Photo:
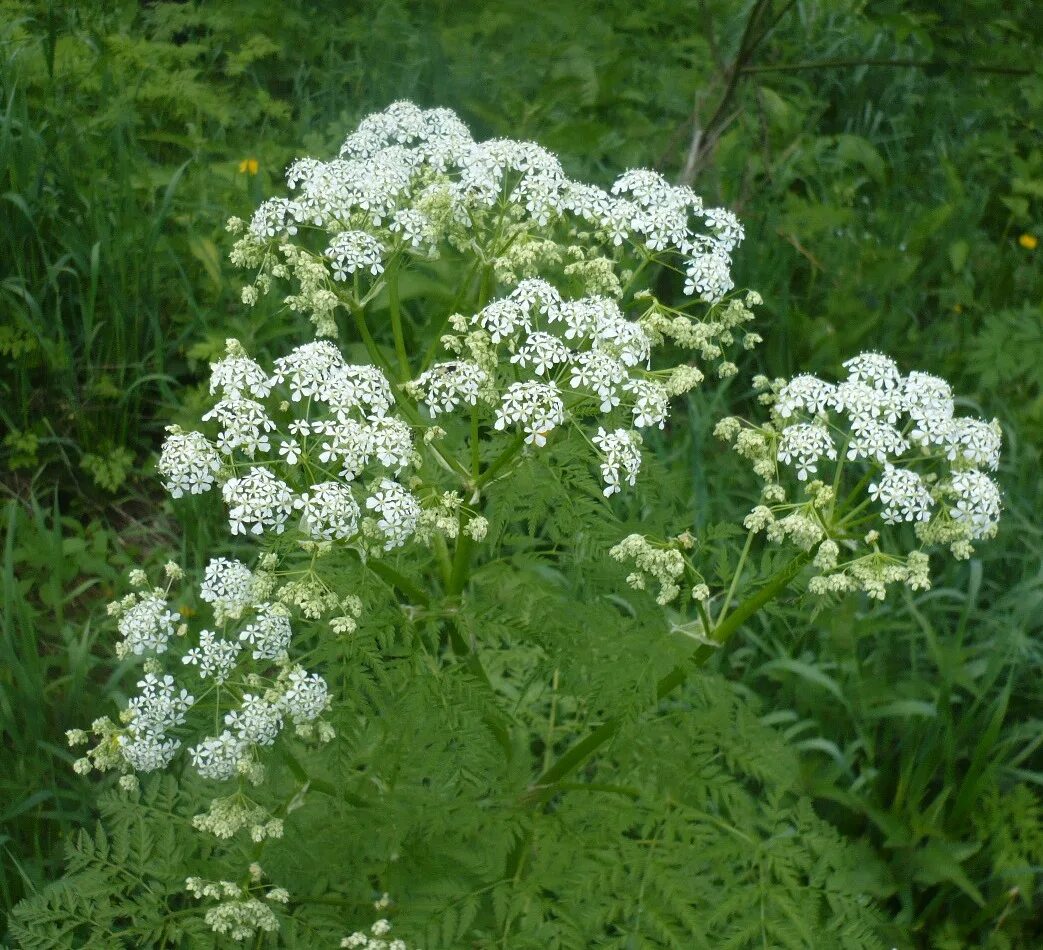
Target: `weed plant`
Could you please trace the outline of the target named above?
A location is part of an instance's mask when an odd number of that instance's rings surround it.
[[[328,154],[362,115],[401,97],[455,107],[479,135],[536,139],[560,153],[569,173],[605,184],[626,166],[655,164],[672,179],[688,176],[708,202],[734,208],[748,229],[734,271],[767,302],[757,325],[766,341],[722,388],[693,394],[663,435],[647,439],[648,471],[678,528],[704,533],[744,512],[744,470],[710,436],[714,421],[738,407],[756,411],[749,378],[829,371],[858,349],[878,349],[947,378],[964,397],[960,412],[1000,418],[1007,444],[1000,476],[1006,510],[1000,535],[969,562],[949,567],[931,589],[875,605],[853,599],[817,612],[782,606],[751,621],[703,675],[711,702],[647,741],[687,747],[712,730],[737,729],[738,780],[805,803],[793,874],[826,836],[839,836],[848,871],[855,852],[894,946],[1019,948],[1040,942],[1040,615],[1043,587],[1038,509],[1041,432],[1041,181],[1039,25],[1029,2],[998,15],[991,3],[897,3],[867,10],[855,3],[572,4],[534,18],[526,5],[364,3],[349,16],[339,4],[59,4],[5,2],[0,30],[0,301],[0,420],[5,501],[0,692],[4,764],[0,798],[0,894],[7,909],[61,874],[64,841],[81,829],[93,834],[99,783],[74,776],[63,736],[123,700],[138,672],[112,656],[113,629],[101,611],[127,565],[157,562],[173,543],[187,569],[203,567],[220,526],[201,506],[155,515],[153,466],[165,422],[189,420],[202,403],[182,398],[233,335],[255,353],[279,356],[309,333],[275,309],[245,312],[225,263],[227,214],[247,216],[298,153]],[[587,820],[637,827],[642,815],[605,802]],[[527,577],[490,570],[484,581],[517,603]],[[615,507],[623,533],[648,516],[641,494]],[[639,872],[623,920],[648,919]],[[768,819],[741,795],[732,802],[743,827]],[[362,923],[368,892],[353,911],[336,910],[338,923]],[[666,896],[691,886],[680,867]],[[618,857],[618,867],[641,868],[639,852]],[[430,872],[432,907],[446,883]],[[721,837],[699,830],[730,861]],[[833,946],[816,933],[798,945]],[[551,576],[534,557],[532,576]],[[782,764],[768,776],[764,755]]]

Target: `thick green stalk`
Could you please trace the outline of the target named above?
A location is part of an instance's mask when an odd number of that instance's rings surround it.
[[[430,603],[430,598],[422,588],[393,568],[376,558],[365,561],[365,566],[372,572],[394,588],[396,588],[411,599],[417,605],[427,607]]]
[[[375,364],[381,366],[390,375],[394,375],[390,363],[380,350],[367,325],[364,313],[359,307],[351,306],[351,311],[357,329],[371,359]]]
[[[686,681],[692,670],[700,666],[751,617],[780,594],[793,580],[809,559],[809,555],[802,553],[772,577],[757,591],[737,606],[713,631],[713,644],[703,644],[681,664],[659,680],[655,691],[657,703]],[[614,717],[606,721],[569,749],[536,779],[524,799],[527,804],[539,804],[551,798],[560,787],[561,781],[576,771],[619,731],[624,721]]]
[[[748,534],[728,590],[718,616],[718,625],[722,623],[726,618],[731,601],[737,589],[752,543],[755,532],[751,529]]]
[[[486,484],[514,458],[523,447],[525,439],[524,433],[519,433],[514,441],[509,444],[503,451],[486,469],[477,480],[475,488],[480,488]]]
[[[398,282],[399,272],[396,267],[395,272],[389,276],[387,284],[389,299],[389,307],[395,350],[400,369],[400,381],[411,380],[412,374],[405,344],[402,322]]]

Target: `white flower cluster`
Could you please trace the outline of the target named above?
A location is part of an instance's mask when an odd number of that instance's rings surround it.
[[[602,476],[606,486],[603,493],[607,497],[621,490],[621,482],[625,481],[630,486],[634,486],[641,463],[640,447],[641,437],[637,432],[620,429],[608,433],[602,426],[592,440],[603,455],[603,460],[601,464]]]
[[[168,731],[184,724],[188,710],[193,706],[194,698],[184,688],[179,689],[171,675],[161,677],[149,672],[137,685],[140,693],[129,701],[125,716],[129,721],[125,733],[119,737],[122,754],[135,771],[148,772],[163,768],[168,765],[181,745],[180,740],[167,736]]]
[[[812,588],[825,593],[859,588],[881,598],[888,583],[903,582],[915,588],[928,586],[926,554],[919,548],[902,557],[881,550],[881,528],[909,523],[921,548],[946,544],[957,558],[970,556],[971,543],[994,535],[1002,508],[999,488],[985,469],[995,472],[1000,460],[1001,436],[998,423],[956,416],[952,391],[945,381],[920,371],[902,375],[894,361],[880,353],[864,353],[845,362],[847,378],[834,383],[806,374],[773,383],[759,379],[763,402],[772,406],[773,422],[757,428],[730,418],[718,424],[717,434],[731,442],[765,480],[764,500],[746,519],[747,528],[765,531],[772,541],[790,540],[809,551],[819,545],[815,563],[822,573]],[[798,482],[805,482],[805,501],[786,501],[785,468],[794,468]],[[825,460],[831,464],[822,481],[809,481]]]
[[[541,447],[546,445],[548,432],[565,420],[564,406],[557,385],[553,382],[527,381],[512,383],[504,394],[496,415],[495,426],[496,430],[504,430],[508,425],[521,424],[526,434],[526,442]]]
[[[223,732],[207,737],[188,750],[192,763],[203,777],[219,780],[252,773],[255,749],[273,744],[287,719],[308,733],[328,706],[328,688],[323,678],[292,663],[287,655],[293,631],[286,606],[260,599],[274,585],[266,572],[255,573],[240,561],[217,557],[208,564],[198,591],[200,601],[210,606],[221,634],[204,627],[194,639],[184,623],[175,632],[168,591],[156,589],[127,597],[109,607],[125,637],[123,652],[150,652],[145,675],[121,716],[122,728],[104,718],[92,725],[99,742],[78,765],[78,771],[117,769],[147,772],[166,767],[183,744],[180,734],[189,730],[188,716],[198,702],[171,674],[162,673],[155,655],[166,651],[172,635],[196,642],[181,655],[182,666],[192,670],[204,685],[208,680],[223,688],[215,694],[223,699]],[[214,723],[209,712],[200,720]],[[246,652],[254,662],[243,663]],[[320,738],[329,727],[319,727]],[[167,570],[172,578],[181,574]]]
[[[385,939],[392,929],[389,921],[385,919],[379,919],[372,925],[369,932],[357,931],[342,939],[340,943],[340,948],[353,948],[353,950],[409,950],[407,945],[402,939]]]
[[[160,466],[172,495],[203,492],[220,483],[232,535],[282,534],[293,525],[314,541],[340,541],[354,539],[361,531],[362,507],[356,497],[366,472],[375,469],[377,492],[365,500],[365,508],[379,510],[383,544],[387,549],[406,543],[412,535],[420,505],[405,488],[386,476],[397,474],[413,463],[414,447],[410,427],[391,414],[394,400],[389,382],[376,367],[348,365],[335,345],[324,340],[303,345],[276,361],[269,375],[245,355],[237,341],[229,340],[227,357],[212,366],[211,391],[223,397],[202,420],[219,422],[221,428],[211,439],[201,432],[173,431],[164,444]],[[385,499],[393,497],[394,516],[384,513]],[[219,459],[216,464],[201,465],[198,459]]]
[[[687,365],[664,372],[647,369],[654,342],[665,338],[658,308],[647,311],[640,321],[626,319],[616,300],[598,295],[567,299],[549,282],[539,278],[526,278],[501,298],[492,301],[469,319],[457,316],[450,322],[458,334],[443,337],[442,343],[453,352],[472,356],[436,365],[407,385],[407,391],[424,403],[434,417],[463,403],[472,407],[484,402],[494,408],[494,429],[502,431],[519,425],[527,443],[539,447],[546,445],[549,433],[567,420],[585,420],[598,413],[628,422],[632,429],[612,426],[613,438],[605,437],[606,424],[589,440],[602,454],[601,466],[608,496],[621,489],[620,471],[625,471],[625,481],[632,485],[640,467],[640,429],[665,426],[671,398],[699,384],[703,374]]]
[[[340,307],[364,322],[367,304],[385,294],[396,299],[399,274],[417,260],[462,255],[484,269],[478,309],[466,324],[450,313],[445,316],[458,334],[440,340],[455,358],[421,366],[405,392],[425,404],[432,417],[483,403],[495,409],[494,428],[521,427],[527,443],[539,447],[566,419],[622,409],[631,413],[631,428],[665,427],[670,400],[703,381],[704,372],[691,365],[651,371],[652,348],[668,341],[695,351],[724,377],[736,372],[724,349],[740,340],[747,349],[760,340],[756,334],[735,332],[751,318],[756,295],[723,301],[732,288],[731,255],[744,236],[736,216],[722,209],[707,209],[690,188],[674,186],[653,170],[628,170],[607,190],[568,179],[556,156],[534,144],[501,139],[476,143],[454,113],[400,102],[363,120],[334,160],[298,159],[286,172],[292,198],[269,198],[246,226],[235,219],[229,229],[241,234],[231,258],[258,275],[243,298],[251,303],[282,279],[297,287],[284,301],[292,310],[310,312],[321,337],[337,335],[334,313]],[[623,305],[647,299],[639,319],[625,318],[622,306],[640,271],[653,261],[686,276],[684,292],[710,305],[703,317],[665,307],[643,289]],[[252,456],[274,439],[261,414],[238,399],[233,415],[220,403],[212,415],[231,431],[228,444]],[[281,530],[286,521],[279,503],[240,525],[243,531]],[[279,444],[283,458],[297,459],[302,446],[297,439]],[[400,327],[396,339],[400,364],[406,364]],[[556,286],[544,279],[552,269],[562,278]],[[510,292],[495,296],[497,280]]]
[[[119,652],[142,655],[148,652],[160,653],[164,652],[170,639],[175,633],[176,615],[171,612],[162,591],[151,591],[136,596],[132,594],[122,606],[118,629],[124,639]]]
[[[166,430],[170,433],[165,441],[157,467],[164,480],[164,486],[175,499],[187,494],[201,494],[207,492],[214,485],[216,473],[221,469],[221,458],[212,444],[199,432],[184,433],[178,426],[171,426]]]
[[[245,941],[260,933],[275,933],[279,928],[279,921],[271,906],[272,903],[288,903],[289,895],[285,889],[274,887],[266,889],[262,899],[240,885],[230,881],[209,881],[199,878],[191,877],[186,879],[186,888],[196,899],[211,899],[218,902],[206,910],[204,920],[214,933],[227,935],[234,941]]]
[[[473,407],[476,405],[483,389],[489,382],[489,374],[473,361],[459,360],[437,364],[417,377],[411,388],[420,395],[433,417],[454,411],[460,403]]]
[[[286,175],[293,198],[269,198],[255,213],[234,257],[245,264],[260,259],[256,248],[296,236],[301,229],[323,231],[331,236],[325,251],[338,281],[363,270],[378,276],[394,244],[436,250],[441,238],[484,227],[486,218],[497,220],[507,208],[520,232],[538,232],[560,224],[567,232],[592,232],[608,249],[628,244],[647,252],[672,255],[677,269],[686,273],[685,292],[714,303],[732,289],[730,255],[743,239],[743,228],[729,211],[706,208],[691,188],[674,186],[656,172],[641,169],[625,172],[608,191],[569,179],[555,155],[533,143],[499,139],[476,143],[457,115],[446,109],[423,110],[409,102],[396,102],[382,112],[368,116],[344,142],[339,158],[326,162],[305,158],[292,163]]]

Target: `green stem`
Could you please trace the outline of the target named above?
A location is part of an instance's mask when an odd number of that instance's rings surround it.
[[[430,603],[430,598],[422,588],[393,568],[379,560],[371,559],[365,562],[365,566],[372,572],[394,588],[396,588],[411,599],[415,603],[426,608]]]
[[[483,266],[480,280],[477,305],[476,309],[480,311],[487,304],[492,293],[493,285],[493,270],[491,264],[487,264]]]
[[[451,596],[459,596],[467,582],[474,545],[474,539],[464,530],[465,524],[465,518],[461,515],[459,522],[460,531],[458,535],[447,592]]]
[[[283,743],[279,750],[284,761],[296,779],[316,791],[329,797],[342,800],[355,807],[362,808],[370,807],[372,802],[348,790],[321,779],[315,778],[309,775],[304,767]]]
[[[858,496],[869,484],[874,474],[872,468],[869,469],[854,487],[845,500],[842,506],[844,516],[850,514],[851,507],[854,501]]]
[[[358,331],[373,363],[381,365],[388,375],[394,378],[395,374],[389,362],[380,350],[368,328],[363,309],[353,306],[351,310]],[[397,407],[411,424],[418,427],[423,424],[418,410],[407,398],[401,387],[395,386],[392,391]],[[445,455],[431,444],[430,449],[448,468],[466,481],[470,478],[469,474],[453,457]]]
[[[364,312],[356,306],[351,306],[352,315],[357,329],[371,359],[376,364],[382,366],[389,375],[394,375],[391,365],[379,348],[366,323]]]
[[[406,349],[403,331],[399,293],[398,267],[394,273],[389,275],[387,283],[389,299],[389,308],[396,355],[400,366],[400,380],[405,381],[413,378]]]
[[[748,534],[737,565],[734,572],[730,585],[718,616],[717,627],[725,620],[732,599],[737,589],[740,578],[752,544],[755,531],[750,530]]]
[[[712,635],[714,645],[706,644],[700,646],[684,661],[658,681],[656,689],[656,703],[660,702],[687,679],[692,670],[700,666],[750,618],[780,594],[794,579],[810,558],[808,554],[800,554],[773,576],[756,592],[739,604],[727,618],[719,622]],[[623,719],[615,718],[607,720],[570,748],[536,779],[523,799],[527,804],[536,805],[548,801],[560,787],[562,781],[586,763],[596,751],[613,738],[623,725]]]
[[[472,476],[477,484],[480,474],[480,453],[478,408],[476,404],[471,410],[470,431],[470,441]]]
[[[525,440],[525,433],[519,433],[513,442],[508,445],[504,450],[487,468],[477,480],[475,487],[480,488],[486,484],[521,451]]]
[[[433,361],[450,318],[457,311],[465,296],[473,278],[480,265],[480,259],[476,258],[464,279],[432,339],[421,363],[421,370],[426,370]]]

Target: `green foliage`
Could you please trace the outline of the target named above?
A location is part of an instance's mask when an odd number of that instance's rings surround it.
[[[430,947],[484,946],[537,947],[802,947],[827,938],[831,947],[872,948],[887,946],[882,919],[870,909],[870,896],[887,887],[882,866],[865,850],[845,841],[793,792],[800,767],[793,751],[736,692],[714,678],[701,679],[668,717],[628,728],[618,739],[610,765],[600,769],[583,792],[533,814],[502,792],[525,777],[501,775],[495,740],[482,725],[480,696],[457,678],[427,675],[425,687],[395,694],[400,672],[392,665],[367,722],[330,751],[347,760],[322,768],[359,775],[354,789],[330,786],[317,777],[302,806],[288,814],[287,839],[262,857],[266,872],[298,881],[278,945],[293,946],[318,939],[329,945],[354,926],[365,928],[373,887],[395,894],[395,930]],[[171,779],[150,780],[141,796],[111,795],[102,802],[103,822],[94,834],[82,830],[71,843],[67,876],[17,908],[12,934],[25,947],[124,946],[210,945],[201,907],[186,906],[182,879],[201,857],[188,848],[198,838],[184,832],[186,790]],[[524,841],[532,858],[507,878],[502,870]],[[405,735],[394,724],[409,721],[419,728]],[[668,753],[680,745],[690,751],[683,761]],[[409,678],[425,675],[410,663]]]

